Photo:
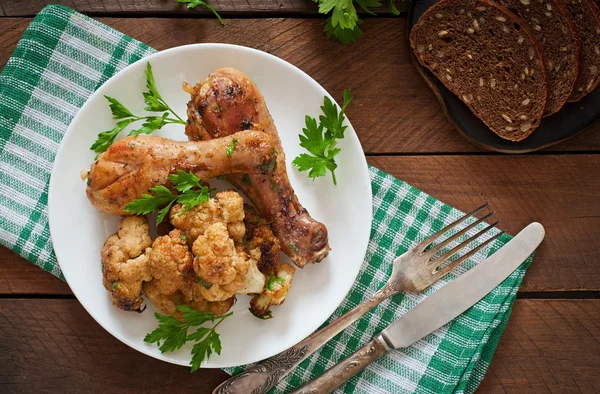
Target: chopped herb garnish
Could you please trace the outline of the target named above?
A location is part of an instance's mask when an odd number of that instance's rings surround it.
[[[197,283],[198,283],[207,289],[210,289],[213,285],[212,283],[205,281],[201,278],[197,276],[196,279]]]
[[[239,142],[238,140],[234,138],[229,146],[227,146],[226,151],[227,156],[228,156],[230,159],[232,155],[238,142]]]
[[[285,279],[281,277],[276,276],[272,274],[272,275],[269,276],[265,285],[265,289],[268,291],[273,291],[275,288],[275,283],[277,283],[282,286],[285,282]]]
[[[272,191],[276,192],[278,191],[278,187],[276,183],[273,178],[269,178],[269,180],[271,184]]]
[[[187,243],[188,241],[187,235],[184,233],[182,233],[180,237],[180,239]]]
[[[293,243],[289,243],[288,246],[291,251],[295,254],[297,254],[299,251],[295,244]]]
[[[113,291],[116,291],[118,287],[118,282],[114,282],[113,281],[112,286]]]

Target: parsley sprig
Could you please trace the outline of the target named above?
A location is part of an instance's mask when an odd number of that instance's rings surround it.
[[[213,312],[199,312],[185,305],[178,305],[177,310],[183,313],[183,321],[178,320],[172,316],[165,316],[155,312],[155,316],[159,323],[159,325],[156,329],[145,336],[144,341],[148,343],[157,343],[159,349],[162,353],[179,349],[187,342],[195,342],[191,350],[192,358],[190,363],[192,372],[196,371],[203,362],[208,360],[213,352],[220,355],[222,347],[219,334],[217,333],[216,329],[225,319],[233,314],[233,312],[220,316],[216,316]],[[189,328],[200,326],[208,322],[216,322],[212,327],[199,327],[189,335],[188,333]]]
[[[341,42],[346,45],[353,42],[362,35],[359,25],[363,22],[358,16],[357,10],[355,4],[363,11],[372,15],[377,15],[369,8],[376,7],[381,7],[382,3],[378,0],[314,0],[319,6],[319,13],[326,14],[331,13],[325,24],[324,28],[327,38],[333,38]],[[394,15],[400,15],[399,11],[395,6],[395,0],[388,0],[388,9]]]
[[[304,135],[299,135],[300,145],[310,153],[302,153],[293,160],[292,164],[297,167],[301,171],[309,171],[308,176],[313,179],[326,175],[327,169],[331,172],[334,185],[337,185],[335,170],[337,167],[335,160],[335,156],[339,154],[341,149],[337,147],[337,140],[344,138],[344,132],[347,127],[343,125],[345,118],[345,110],[352,100],[351,90],[344,90],[343,104],[341,109],[338,113],[338,108],[326,95],[324,98],[324,104],[320,107],[323,114],[319,116],[319,121],[318,125],[316,119],[309,116],[305,116],[305,128],[302,128]]]
[[[100,133],[97,139],[90,149],[99,154],[107,150],[117,137],[126,127],[135,122],[143,121],[141,127],[130,131],[128,135],[150,134],[168,124],[185,124],[186,122],[178,115],[173,110],[166,102],[157,90],[151,65],[148,61],[145,73],[147,91],[142,93],[145,105],[145,110],[151,112],[162,112],[162,115],[140,116],[134,114],[114,97],[104,96],[108,102],[114,119],[118,120],[114,128]]]
[[[187,8],[189,9],[194,8],[197,6],[204,6],[212,12],[218,19],[222,26],[224,23],[222,19],[215,9],[211,6],[208,0],[178,0],[179,3],[187,3]]]
[[[144,215],[159,210],[157,218],[157,224],[161,223],[164,219],[173,205],[176,203],[182,203],[185,209],[179,214],[182,215],[198,204],[208,201],[210,197],[210,188],[200,185],[200,180],[190,171],[189,173],[178,169],[176,174],[171,174],[168,178],[176,189],[181,194],[175,194],[168,188],[162,185],[156,186],[150,189],[150,194],[143,194],[141,199],[135,200],[125,206],[124,210],[133,214]]]

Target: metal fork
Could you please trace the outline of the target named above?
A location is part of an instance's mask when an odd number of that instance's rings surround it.
[[[472,242],[496,226],[498,221],[486,227],[440,256],[436,256],[444,247],[455,241],[476,226],[492,216],[494,212],[488,213],[451,236],[432,246],[441,236],[488,207],[486,203],[427,238],[397,258],[393,262],[392,274],[384,286],[371,297],[329,325],[311,335],[296,345],[268,359],[225,381],[214,390],[213,394],[265,394],[305,359],[343,330],[384,300],[396,294],[406,292],[417,293],[427,288],[454,268],[502,235],[502,231],[453,261],[448,261],[449,258],[462,250]]]

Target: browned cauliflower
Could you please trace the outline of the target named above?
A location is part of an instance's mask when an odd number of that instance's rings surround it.
[[[144,295],[151,301],[152,301],[157,309],[164,314],[173,316],[182,321],[182,314],[175,308],[179,305],[186,305],[198,311],[208,311],[218,315],[223,315],[232,307],[235,302],[235,296],[222,301],[214,302],[210,302],[203,298],[197,288],[199,285],[189,278],[181,289],[171,294],[165,294],[160,291],[155,280],[150,281],[143,284]]]
[[[192,255],[188,248],[186,235],[180,230],[174,228],[168,235],[157,237],[153,243],[151,248],[145,253],[148,255],[151,272],[155,285],[161,293],[168,295],[174,293],[183,286],[186,279],[186,275],[193,273],[192,260]]]
[[[210,301],[220,301],[231,297],[237,293],[258,293],[263,289],[265,278],[256,266],[257,260],[244,251],[242,247],[235,245],[226,225],[220,221],[209,226],[203,235],[198,236],[193,245],[193,252],[195,256],[194,265],[194,270],[204,285],[200,289],[203,296]],[[259,253],[257,250],[254,254]]]
[[[254,297],[250,303],[252,313],[257,317],[266,318],[272,317],[271,316],[270,306],[280,305],[284,302],[291,285],[292,280],[295,272],[295,268],[289,264],[283,263],[277,266],[276,270],[269,277],[262,293]]]
[[[256,257],[258,262],[258,268],[263,272],[271,271],[279,264],[279,258],[280,244],[278,239],[274,234],[269,225],[264,219],[260,217],[254,207],[245,204],[244,209],[245,213],[244,222],[246,230],[243,241],[244,249],[250,253],[253,250],[258,249],[260,252],[260,256]]]
[[[236,192],[231,190],[217,193],[215,197],[204,203],[197,205],[184,214],[184,206],[180,204],[174,205],[169,214],[170,220],[174,227],[185,232],[192,243],[201,235],[203,235],[209,226],[217,222],[224,223],[226,226],[232,239],[237,242],[241,240],[245,233],[245,229],[243,221],[244,217],[244,209],[243,198]]]
[[[137,216],[122,218],[117,233],[107,238],[101,251],[103,282],[104,287],[109,291],[113,304],[121,309],[128,311],[141,311],[141,306],[143,302],[142,293],[142,282],[152,280],[147,254],[142,254],[152,243],[147,222],[145,218]]]

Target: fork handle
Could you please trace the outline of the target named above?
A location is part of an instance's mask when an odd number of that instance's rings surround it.
[[[383,355],[390,349],[381,337],[382,336],[378,336],[347,358],[335,365],[320,376],[302,386],[289,394],[327,394],[332,392],[336,388],[354,376]]]
[[[225,381],[214,390],[212,394],[265,394],[304,360],[339,333],[361,317],[385,299],[396,293],[393,287],[386,285],[371,297],[329,325],[311,335],[296,345],[259,364],[253,366]]]

